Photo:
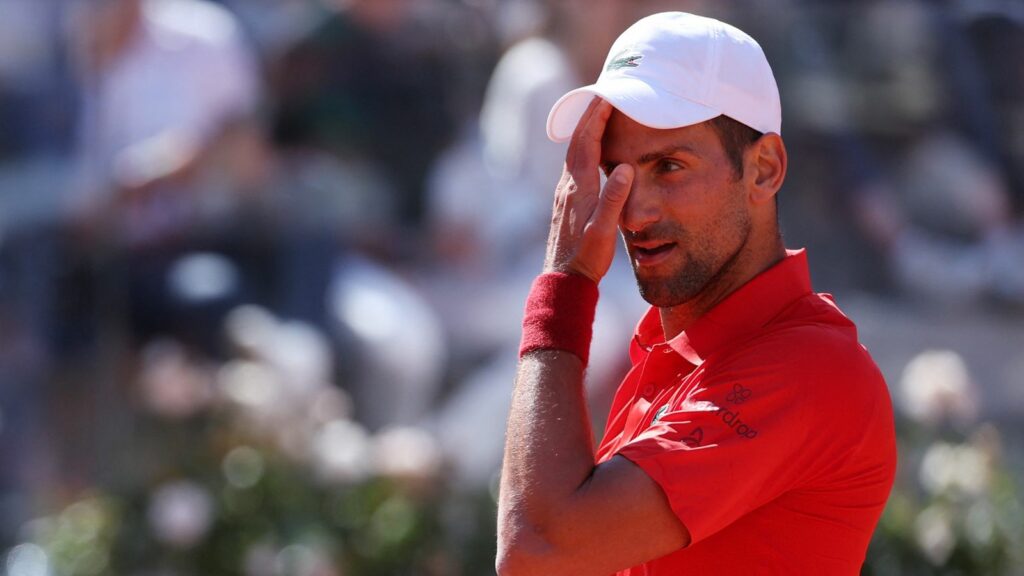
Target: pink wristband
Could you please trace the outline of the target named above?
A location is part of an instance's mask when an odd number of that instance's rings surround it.
[[[526,302],[520,351],[520,357],[532,351],[546,349],[567,351],[579,357],[585,367],[588,363],[593,324],[599,292],[597,284],[583,275],[554,272],[540,275],[535,279]]]

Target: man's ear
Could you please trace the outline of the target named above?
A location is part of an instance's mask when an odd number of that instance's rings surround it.
[[[751,201],[758,204],[771,201],[782,185],[785,178],[788,162],[788,156],[783,142],[780,135],[773,133],[766,133],[750,146],[744,155],[745,163],[745,169],[744,176],[747,183]]]

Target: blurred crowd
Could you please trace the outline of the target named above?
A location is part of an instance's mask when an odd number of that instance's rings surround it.
[[[20,541],[25,522],[95,485],[111,485],[160,466],[113,455],[145,442],[146,417],[181,423],[225,402],[249,407],[282,451],[315,461],[320,474],[353,474],[363,462],[444,475],[468,490],[488,490],[498,470],[524,297],[542,262],[552,191],[562,167],[565,146],[548,142],[543,128],[549,107],[565,91],[597,79],[611,41],[637,17],[679,9],[722,18],[759,39],[779,80],[790,172],[779,199],[786,245],[808,247],[816,289],[896,302],[901,306],[1024,317],[1024,4],[1013,0],[831,0],[48,0],[0,0],[0,546]],[[627,263],[619,259],[603,283],[588,388],[597,433],[615,386],[627,367],[626,342],[643,309]],[[256,456],[234,449],[234,461],[243,477]]]

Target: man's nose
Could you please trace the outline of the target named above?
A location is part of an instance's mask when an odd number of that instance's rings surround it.
[[[634,180],[628,197],[620,216],[620,226],[623,231],[635,233],[658,221],[661,213],[657,194],[647,186],[645,186],[638,175]]]

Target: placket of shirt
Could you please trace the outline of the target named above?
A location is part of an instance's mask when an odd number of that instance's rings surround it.
[[[694,366],[684,359],[665,342],[651,346],[639,369],[641,370],[629,415],[625,423],[623,438],[631,440],[648,428],[657,412],[668,400],[677,385],[693,370]]]

